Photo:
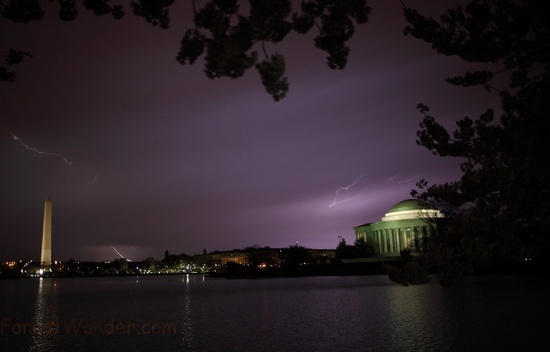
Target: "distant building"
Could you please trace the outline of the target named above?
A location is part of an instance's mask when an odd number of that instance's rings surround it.
[[[264,247],[241,249],[235,249],[231,251],[215,251],[205,255],[204,258],[209,266],[213,267],[226,265],[229,263],[233,263],[241,265],[255,265],[260,268],[278,267],[284,264],[285,258],[285,252],[292,248],[293,247],[279,248]],[[315,249],[303,248],[308,258],[308,264],[325,264],[330,263],[335,256],[335,250],[331,249]]]
[[[230,251],[215,251],[211,253],[206,255],[206,258],[210,261],[212,266],[221,266],[225,265],[230,262],[232,262],[241,265],[246,265],[248,262],[247,253],[243,250],[234,250]]]
[[[413,250],[417,249],[422,238],[429,235],[435,223],[433,219],[443,218],[444,216],[440,211],[431,207],[426,203],[417,199],[409,199],[400,202],[391,208],[379,222],[369,223],[354,227],[356,238],[364,238],[368,243],[372,245],[375,255],[380,256],[396,256],[400,255],[400,251],[407,248]]]

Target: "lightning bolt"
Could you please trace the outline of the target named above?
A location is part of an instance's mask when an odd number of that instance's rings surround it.
[[[355,195],[344,199],[338,200],[340,191],[348,191],[357,184],[359,180],[366,175],[361,175],[357,177],[353,183],[347,186],[338,188],[335,193],[335,197],[333,201],[329,206],[330,208],[341,203],[347,202],[353,200],[363,193],[363,190],[358,191]],[[399,185],[410,182],[422,176],[424,174],[420,174],[412,177],[408,179],[402,180],[399,179],[399,175],[395,175],[390,177],[386,179],[385,184],[397,184]]]
[[[21,145],[28,150],[36,153],[40,155],[53,156],[54,156],[60,159],[66,164],[73,167],[73,163],[67,158],[60,154],[52,152],[44,151],[31,147],[22,141],[23,140],[10,132],[11,135],[13,139]],[[91,183],[95,183],[97,180],[97,174],[94,169],[90,168],[91,167],[80,165],[89,170],[93,173],[93,179],[89,182],[87,184],[88,187]]]
[[[72,164],[68,159],[61,155],[60,154],[51,152],[43,151],[33,148],[24,143],[21,139],[12,133],[10,132],[14,140],[18,142],[24,147],[28,150],[29,150],[41,155],[48,155],[55,156],[59,158],[65,163],[69,165],[73,165]]]
[[[399,184],[411,182],[413,180],[420,177],[422,175],[417,175],[412,177],[409,179],[396,182]]]
[[[335,197],[333,201],[329,206],[329,208],[341,203],[353,200],[354,199],[360,194],[360,192],[353,196],[354,197],[343,199],[345,200],[338,200],[339,194],[340,191],[344,191],[348,190],[354,186],[356,185],[359,180],[360,179],[364,177],[364,175],[361,175],[357,177],[353,183],[347,186],[343,187],[341,187],[335,191]]]
[[[410,182],[417,178],[421,177],[424,174],[418,174],[420,175],[416,175],[408,179],[404,180],[394,180],[399,176],[397,175],[393,176],[387,179],[385,183],[389,183],[393,181],[393,183],[401,184]]]
[[[111,247],[121,258],[126,260],[130,262],[133,261],[129,259],[124,257],[115,247],[111,245]]]

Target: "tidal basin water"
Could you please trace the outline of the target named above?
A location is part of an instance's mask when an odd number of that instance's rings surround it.
[[[546,351],[548,347],[548,322],[550,310],[550,286],[540,279],[511,277],[468,277],[454,287],[441,287],[436,280],[426,285],[403,287],[392,283],[384,276],[323,277],[246,280],[213,279],[194,275],[133,277],[0,280],[1,351],[302,351]]]

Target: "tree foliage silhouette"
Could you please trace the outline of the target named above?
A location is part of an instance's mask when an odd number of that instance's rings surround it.
[[[550,146],[547,134],[550,129],[550,20],[550,4],[546,1],[474,0],[463,6],[450,9],[438,20],[424,16],[410,8],[403,9],[408,23],[404,33],[428,42],[440,54],[458,57],[468,62],[481,64],[489,68],[446,79],[450,84],[466,87],[481,87],[499,95],[501,103],[499,114],[490,108],[476,118],[464,117],[456,122],[457,128],[451,132],[437,122],[426,105],[420,103],[417,108],[424,116],[417,134],[417,143],[439,156],[458,158],[461,162],[462,175],[459,181],[430,185],[425,179],[417,183],[418,190],[411,191],[414,196],[439,203],[452,215],[443,233],[432,240],[428,258],[434,264],[447,268],[451,276],[494,258],[539,259],[548,254],[550,225]]]
[[[282,249],[282,266],[286,268],[295,269],[300,267],[300,266],[309,264],[311,259],[306,247],[295,244],[296,245],[291,245]]]
[[[341,239],[335,251],[335,256],[337,260],[346,259],[359,258],[372,257],[374,253],[374,250],[371,243],[368,243],[366,239],[361,236],[354,241],[354,245],[348,245],[345,240],[346,239]]]
[[[199,57],[204,56],[205,63],[204,70],[206,76],[212,79],[222,77],[238,78],[251,68],[256,69],[267,92],[277,101],[285,97],[289,89],[288,79],[285,75],[286,69],[285,57],[279,53],[269,54],[266,47],[270,43],[278,43],[284,40],[291,31],[305,35],[314,27],[319,31],[313,42],[316,47],[327,53],[327,65],[332,69],[344,69],[350,50],[346,43],[353,36],[356,24],[367,23],[370,8],[366,6],[366,0],[301,0],[297,10],[293,8],[292,0],[214,0],[206,1],[192,0],[194,14],[192,27],[185,31],[176,57],[177,61],[183,65],[195,63]],[[143,18],[152,25],[165,29],[169,28],[171,22],[170,9],[175,4],[175,0],[141,0],[128,2],[133,14]],[[45,13],[41,0],[13,0],[5,2],[0,0],[0,15],[13,22],[24,23],[43,19]],[[110,15],[117,20],[125,16],[126,10],[123,5],[111,5],[109,0],[81,0],[82,7],[98,16]],[[15,72],[11,66],[21,63],[25,57],[30,57],[30,53],[10,49],[0,69],[0,81],[15,81]],[[76,19],[80,8],[75,0],[58,0],[58,17],[64,21],[72,21]],[[260,46],[261,54],[257,53]]]

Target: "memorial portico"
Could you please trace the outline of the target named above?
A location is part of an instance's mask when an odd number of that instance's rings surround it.
[[[414,249],[422,238],[430,235],[432,220],[443,217],[443,214],[438,210],[432,208],[425,202],[415,199],[409,199],[401,202],[392,207],[379,222],[365,224],[355,227],[356,239],[363,238],[372,245],[375,255],[382,256],[391,256],[400,255],[400,251],[404,249]]]

